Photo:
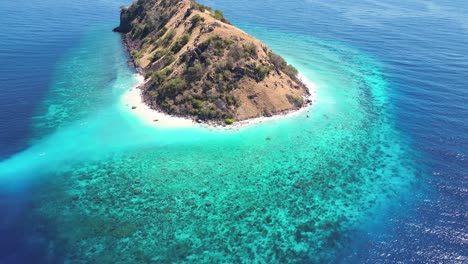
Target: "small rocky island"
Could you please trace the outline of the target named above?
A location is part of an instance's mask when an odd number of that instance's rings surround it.
[[[144,100],[151,108],[176,116],[190,117],[197,120],[231,123],[257,117],[274,115],[298,109],[309,103],[307,99],[309,91],[299,78],[297,70],[278,55],[272,52],[265,44],[230,24],[225,18],[222,12],[189,0],[138,0],[129,6],[121,8],[120,25],[113,30],[123,33],[124,42],[138,71],[145,76],[145,83],[142,88]]]

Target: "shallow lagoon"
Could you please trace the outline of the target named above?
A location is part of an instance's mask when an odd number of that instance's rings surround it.
[[[77,48],[70,51],[58,65],[50,95],[45,101],[44,113],[36,118],[35,128],[40,132],[52,131],[36,140],[31,148],[3,162],[2,167],[22,176],[28,184],[34,183],[30,199],[31,211],[26,221],[34,224],[33,230],[51,241],[55,253],[62,257],[80,261],[127,262],[138,257],[142,260],[201,261],[216,261],[231,262],[256,259],[260,261],[318,261],[335,259],[338,250],[351,241],[353,235],[374,211],[390,200],[397,198],[413,180],[411,164],[405,160],[407,154],[389,120],[385,81],[380,77],[378,64],[370,58],[339,43],[328,43],[296,35],[296,50],[287,49],[287,41],[278,41],[278,37],[286,34],[256,27],[249,31],[269,43],[317,85],[318,101],[307,112],[291,118],[269,121],[236,131],[203,128],[159,129],[148,126],[122,107],[119,97],[136,83],[135,75],[128,66],[118,37],[104,29],[92,30]],[[113,65],[109,69],[101,65]]]

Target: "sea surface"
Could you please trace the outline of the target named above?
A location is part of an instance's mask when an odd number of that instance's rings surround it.
[[[123,0],[15,0],[0,3],[0,140],[0,263],[159,263],[163,262],[232,263],[468,263],[468,1],[428,1],[363,0],[349,1],[301,0],[282,1],[206,0],[201,2],[222,10],[231,22],[267,44],[317,85],[317,103],[301,115],[251,126],[238,131],[201,128],[160,129],[149,126],[132,114],[120,97],[137,83],[137,77],[130,67],[119,35],[110,30],[119,23],[119,7],[131,3]]]

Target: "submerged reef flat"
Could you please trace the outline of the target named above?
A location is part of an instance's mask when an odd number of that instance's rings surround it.
[[[393,197],[398,189],[407,184],[394,170],[399,166],[396,152],[385,155],[370,148],[369,138],[376,140],[380,136],[357,132],[352,135],[346,130],[340,130],[330,135],[291,133],[295,138],[293,142],[274,133],[254,143],[250,140],[218,138],[193,144],[179,144],[135,151],[117,155],[107,161],[83,163],[72,169],[65,169],[47,178],[36,189],[32,198],[35,229],[52,241],[57,252],[66,252],[69,259],[82,263],[177,262],[232,262],[250,261],[273,262],[319,262],[333,259],[337,251],[348,243],[352,232],[364,224],[363,212],[375,207],[381,197]],[[339,138],[355,140],[355,144],[336,144]],[[287,150],[282,146],[289,141]]]

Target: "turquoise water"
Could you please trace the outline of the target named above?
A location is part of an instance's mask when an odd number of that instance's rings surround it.
[[[127,263],[136,258],[158,261],[165,260],[215,261],[232,262],[241,260],[274,261],[320,261],[333,259],[339,249],[353,238],[349,235],[366,222],[366,217],[377,207],[385,206],[387,200],[398,197],[412,183],[412,167],[405,160],[405,150],[388,119],[387,83],[380,77],[378,62],[340,43],[329,43],[295,35],[296,50],[288,50],[288,40],[277,41],[287,33],[268,31],[259,27],[247,30],[262,39],[317,84],[318,102],[305,113],[291,118],[267,122],[236,131],[210,130],[205,128],[159,129],[149,127],[123,110],[119,97],[136,83],[135,73],[126,66],[126,59],[118,35],[110,34],[107,28],[93,30],[59,62],[50,93],[40,110],[44,113],[35,118],[35,129],[40,132],[51,131],[29,149],[2,162],[3,179],[18,184],[18,174],[29,184],[37,179],[31,200],[33,204],[32,220],[54,245],[54,250],[73,260],[88,262],[93,259],[99,263]],[[103,65],[111,65],[102,72]]]
[[[337,40],[316,38],[308,34],[289,33],[281,29],[234,19],[235,24],[263,41],[317,85],[317,103],[305,112],[294,117],[265,122],[236,131],[196,127],[190,128],[153,128],[135,117],[121,104],[121,96],[137,83],[136,75],[129,65],[118,34],[110,32],[116,19],[107,18],[98,26],[94,23],[82,29],[77,39],[53,65],[48,91],[37,105],[25,150],[12,155],[0,162],[0,180],[3,197],[22,197],[16,202],[23,210],[10,220],[17,229],[25,230],[21,237],[31,245],[44,263],[75,263],[244,262],[276,263],[293,262],[320,263],[349,261],[356,251],[362,250],[362,235],[380,231],[383,219],[410,203],[419,190],[421,167],[414,162],[420,155],[413,150],[407,136],[397,129],[390,82],[383,72],[384,64],[370,54]],[[108,17],[116,16],[118,4],[104,2],[104,6],[116,6]],[[29,262],[16,256],[5,260],[13,262]]]

